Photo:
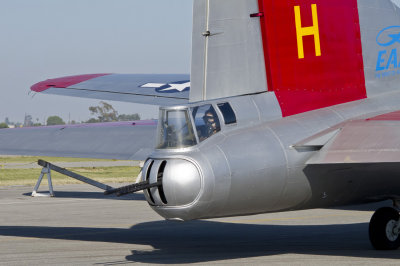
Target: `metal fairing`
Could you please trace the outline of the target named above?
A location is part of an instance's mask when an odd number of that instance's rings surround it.
[[[340,164],[328,165],[306,165],[307,161],[320,152],[314,148],[297,149],[293,145],[325,130],[334,129],[341,125],[350,118],[370,117],[393,110],[400,109],[400,93],[393,93],[312,111],[284,118],[275,110],[276,116],[265,117],[257,111],[251,111],[242,117],[248,120],[243,122],[239,119],[237,125],[222,126],[221,132],[192,148],[172,151],[157,150],[150,156],[151,160],[168,162],[178,159],[188,160],[195,164],[201,176],[201,189],[183,205],[151,204],[153,209],[167,219],[189,220],[194,219],[240,215],[308,208],[333,206],[372,201],[382,199],[390,195],[399,195],[400,184],[397,179],[398,172],[393,164],[381,165]],[[274,93],[268,93],[224,99],[237,111],[238,105],[247,110],[252,110],[255,102],[262,102]],[[167,199],[177,197],[179,190],[170,190],[165,195]],[[207,101],[203,104],[215,104],[223,100]],[[275,108],[270,108],[272,114]],[[156,188],[154,194],[158,193]]]

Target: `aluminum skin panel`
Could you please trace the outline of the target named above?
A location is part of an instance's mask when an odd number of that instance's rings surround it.
[[[169,160],[164,170],[162,178],[163,178],[163,191],[167,199],[168,196],[168,206],[180,206],[189,204],[196,200],[201,190],[201,177],[196,166],[190,162],[185,160]]]
[[[244,131],[231,132],[218,145],[225,154],[229,164],[231,171],[230,191],[228,201],[224,208],[224,212],[233,215],[239,215],[244,208],[249,213],[259,213],[266,209],[272,210],[276,210],[280,209],[279,202],[284,189],[287,177],[287,172],[281,170],[286,169],[286,160],[284,152],[278,140],[274,134],[270,129],[263,127],[255,127]]]
[[[391,91],[399,90],[400,64],[400,43],[397,37],[400,33],[400,5],[399,1],[385,0],[358,0],[358,4],[362,42],[364,67],[368,97]]]
[[[221,132],[192,148],[178,151],[170,151],[156,150],[150,157],[159,159],[189,158],[198,165],[204,179],[204,189],[197,200],[189,206],[152,206],[154,210],[167,219],[178,219],[187,220],[299,209],[336,206],[387,199],[387,195],[397,195],[400,190],[398,165],[387,163],[360,166],[356,164],[306,165],[307,161],[319,152],[313,147],[298,150],[293,145],[325,131],[329,132],[350,119],[365,119],[400,109],[400,93],[392,93],[303,113],[283,118],[278,116],[268,117],[267,112],[257,113],[252,106],[251,101],[237,101],[233,98],[229,100],[236,112],[242,112],[246,109],[253,110],[244,116],[240,114],[236,125],[221,126]],[[255,102],[263,102],[260,97],[272,94],[268,93],[247,96]],[[379,145],[380,138],[376,139],[372,145]],[[243,105],[241,109],[236,109],[235,104]],[[218,99],[206,103],[219,103]],[[217,162],[222,162],[219,168]],[[375,134],[380,131],[377,127]]]
[[[275,91],[282,110],[283,116],[288,116],[333,105],[362,99],[366,97],[359,23],[356,0],[314,0],[288,1],[260,0],[260,7],[264,14],[261,20],[268,77],[268,89]]]
[[[194,12],[192,61],[190,102],[195,102],[203,100],[208,100],[267,91],[267,86],[261,34],[259,18],[251,18],[250,14],[259,12],[257,0],[194,0]],[[209,30],[209,37],[205,34]]]
[[[336,134],[341,130],[339,129],[331,129],[320,132],[316,135],[309,138],[293,145],[293,147],[299,150],[303,149],[312,148],[312,147],[317,148],[315,149],[321,148],[329,142],[332,138],[336,136]]]

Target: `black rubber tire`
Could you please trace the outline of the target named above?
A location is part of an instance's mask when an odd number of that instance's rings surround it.
[[[393,220],[397,222],[400,216],[398,211],[393,208],[389,207],[384,207],[377,210],[372,217],[369,224],[369,237],[372,245],[375,249],[380,250],[394,250],[400,248],[400,234],[394,241],[388,238],[386,231],[386,228],[389,222]]]

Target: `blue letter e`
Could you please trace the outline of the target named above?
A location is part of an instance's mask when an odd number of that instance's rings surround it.
[[[385,59],[381,57],[386,54],[386,50],[382,50],[384,51],[379,51],[377,63],[376,67],[376,71],[381,71],[386,69],[384,68],[386,67],[382,66],[382,62],[383,64],[385,60],[383,60]]]

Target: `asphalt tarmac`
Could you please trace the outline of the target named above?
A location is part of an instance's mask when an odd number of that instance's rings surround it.
[[[102,192],[86,185],[67,185],[59,186],[55,185],[56,198],[30,197],[31,187],[19,186],[0,188],[0,265],[114,265],[137,264],[159,264],[264,265],[400,265],[400,251],[377,251],[372,248],[368,239],[368,222],[375,209],[389,202],[360,206],[353,206],[346,209],[321,209],[187,222],[173,222],[165,221],[150,209],[142,194],[134,194],[120,198],[103,196]]]

